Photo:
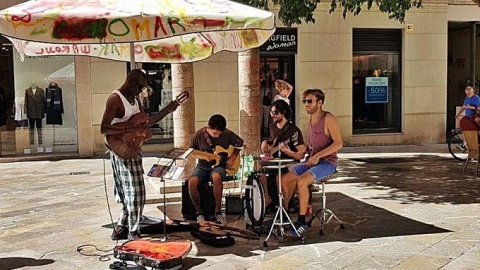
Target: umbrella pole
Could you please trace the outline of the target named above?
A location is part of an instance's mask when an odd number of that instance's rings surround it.
[[[130,45],[130,70],[136,69],[135,56],[135,47],[133,42],[131,42]]]

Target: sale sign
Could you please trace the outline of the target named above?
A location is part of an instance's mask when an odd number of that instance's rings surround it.
[[[388,77],[367,77],[366,79],[365,90],[365,103],[388,103]]]

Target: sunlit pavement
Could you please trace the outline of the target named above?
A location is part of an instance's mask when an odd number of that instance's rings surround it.
[[[340,153],[340,176],[327,184],[327,205],[345,224],[346,228],[342,231],[334,221],[326,225],[325,235],[318,236],[318,220],[306,233],[306,245],[295,239],[288,239],[281,244],[272,237],[269,241],[269,246],[264,252],[262,245],[265,234],[260,241],[250,241],[237,237],[235,245],[225,248],[214,248],[202,243],[187,232],[176,232],[168,235],[169,240],[188,239],[194,241],[194,249],[184,261],[184,269],[427,269],[480,269],[480,178],[474,175],[475,162],[470,165],[466,173],[462,173],[463,165],[448,154],[446,145],[417,145],[409,146],[348,147]],[[104,181],[104,161],[100,159],[72,159],[57,161],[36,161],[9,163],[0,163],[0,269],[107,269],[114,260],[111,249],[117,244],[110,239],[110,218],[105,195],[106,190],[114,220],[121,208],[114,202],[110,164],[106,161],[106,177]],[[167,204],[167,213],[170,218],[180,218],[181,202]],[[160,203],[146,205],[145,215],[161,217]],[[244,228],[243,217],[228,215],[229,225]],[[148,198],[163,197],[148,182]],[[146,171],[157,159],[153,157],[143,159]],[[314,194],[314,208],[318,207],[319,194]],[[92,245],[100,250],[86,246],[77,251],[80,245]],[[169,198],[182,195],[169,193]],[[168,183],[169,186],[181,183]]]

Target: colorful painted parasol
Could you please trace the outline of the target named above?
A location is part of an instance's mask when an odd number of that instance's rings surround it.
[[[9,37],[21,56],[69,55],[90,56],[124,61],[176,63],[199,61],[223,50],[234,51],[242,51],[261,46],[275,31],[274,15],[270,12],[226,0],[56,0],[31,0],[0,11],[0,31],[4,36]]]

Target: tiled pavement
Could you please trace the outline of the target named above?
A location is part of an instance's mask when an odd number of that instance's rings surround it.
[[[480,269],[480,178],[474,176],[472,164],[466,174],[462,174],[462,164],[454,160],[447,154],[445,145],[348,147],[340,153],[341,176],[327,184],[328,205],[345,223],[346,229],[341,231],[335,223],[328,224],[324,236],[318,236],[318,222],[307,233],[307,244],[302,244],[297,240],[289,239],[284,243],[277,243],[272,237],[268,251],[262,251],[262,241],[248,241],[236,237],[236,245],[226,248],[212,248],[196,240],[187,232],[169,234],[169,239],[189,239],[194,241],[194,249],[184,261],[184,269],[400,269]],[[102,159],[71,159],[58,161],[32,161],[0,164],[0,269],[107,269],[113,258],[110,251],[102,252],[86,246],[82,252],[93,256],[82,256],[76,249],[81,245],[93,245],[102,250],[112,249],[116,243],[109,238],[111,231],[105,226],[111,223],[104,191],[107,191],[113,218],[116,219],[119,209],[113,198],[110,164],[106,162],[106,178],[104,179],[104,164]],[[147,204],[145,214],[151,216],[162,216],[160,203]],[[180,202],[167,204],[168,217],[180,218]],[[228,216],[229,225],[244,227],[242,219],[235,224],[239,216]],[[162,197],[148,183],[148,198]],[[144,158],[145,169],[155,162],[156,158]],[[102,261],[98,254],[105,254],[111,261]]]

